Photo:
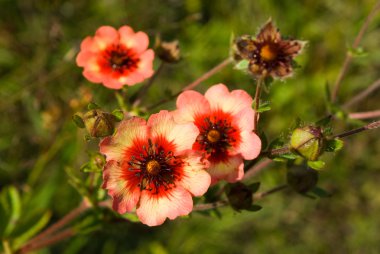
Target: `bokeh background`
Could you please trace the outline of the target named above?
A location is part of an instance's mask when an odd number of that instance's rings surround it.
[[[158,79],[143,99],[142,105],[147,106],[157,102],[171,92],[176,92],[227,57],[232,35],[256,34],[258,27],[272,17],[284,35],[308,41],[306,49],[297,59],[301,67],[293,77],[285,82],[275,81],[269,93],[263,93],[264,100],[271,102],[272,110],[261,115],[260,126],[270,141],[286,132],[297,117],[307,122],[316,121],[326,114],[325,85],[335,81],[347,50],[374,4],[375,0],[317,1],[238,0],[234,1],[169,0],[165,1],[123,0],[64,1],[60,0],[0,0],[0,191],[12,185],[19,191],[22,202],[19,221],[50,215],[49,225],[76,207],[81,202],[81,195],[69,183],[68,168],[83,180],[89,175],[78,170],[88,159],[88,150],[96,151],[96,141],[84,141],[84,131],[76,128],[71,119],[74,113],[83,112],[88,102],[92,100],[107,110],[118,108],[115,92],[85,80],[75,62],[81,39],[93,34],[100,25],[119,27],[126,24],[148,33],[151,39],[151,47],[157,33],[165,40],[179,39],[183,60],[175,65],[166,65]],[[166,222],[163,226],[151,228],[141,224],[86,214],[72,224],[78,228],[78,235],[36,253],[152,253],[156,254],[175,253],[380,253],[380,172],[379,159],[380,151],[379,130],[347,137],[344,149],[334,156],[330,154],[323,157],[327,162],[326,170],[321,172],[319,185],[333,194],[331,198],[311,200],[289,190],[270,196],[259,202],[264,208],[258,213],[243,212],[238,213],[229,208],[219,209],[220,217],[194,213],[191,217]],[[355,59],[343,81],[338,102],[344,102],[379,78],[380,58],[380,18],[376,17],[371,24],[361,44],[368,54]],[[199,86],[197,90],[203,92],[211,85],[222,82],[232,89],[243,88],[253,95],[255,87],[251,77],[229,66]],[[266,190],[286,182],[284,165],[275,162],[252,180],[261,182],[261,190]],[[379,91],[374,93],[363,102],[351,108],[352,112],[379,109]],[[333,123],[336,133],[356,127],[361,123],[339,120]],[[172,101],[154,110],[173,109],[176,104]],[[92,220],[94,227],[80,228],[87,220]],[[129,89],[126,96],[133,94],[141,85]],[[4,218],[0,218],[0,230],[4,225]],[[17,237],[26,227],[14,233]]]

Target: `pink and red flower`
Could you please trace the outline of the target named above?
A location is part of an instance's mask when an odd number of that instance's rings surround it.
[[[83,75],[90,81],[96,83],[101,83],[108,88],[119,89],[126,85],[131,86],[144,80],[152,76],[154,72],[152,67],[154,56],[153,50],[147,49],[149,42],[148,36],[143,32],[139,32],[135,33],[129,26],[123,26],[118,30],[109,26],[102,26],[96,32],[94,37],[89,36],[82,41],[81,45],[81,49],[76,59],[77,65],[84,68]]]
[[[174,220],[177,216],[188,215],[192,210],[193,206],[192,195],[197,196],[203,195],[207,191],[211,180],[209,175],[204,169],[200,154],[192,151],[192,146],[199,133],[198,129],[193,123],[179,124],[175,123],[172,115],[167,111],[161,111],[160,113],[151,115],[148,121],[136,117],[122,122],[117,129],[114,136],[105,138],[100,145],[100,152],[106,155],[107,162],[104,168],[103,177],[103,188],[107,189],[109,194],[113,199],[113,209],[122,214],[131,211],[137,206],[136,212],[141,222],[150,226],[161,225],[167,217]]]
[[[173,113],[176,121],[179,123],[185,123],[192,122],[199,128],[199,134],[193,146],[194,150],[202,152],[205,159],[207,159],[210,165],[208,169],[213,182],[223,179],[229,182],[234,182],[242,179],[244,172],[244,168],[243,159],[250,160],[255,158],[259,155],[261,148],[261,141],[257,135],[253,132],[254,126],[254,111],[251,106],[253,101],[250,95],[242,90],[236,90],[229,92],[228,88],[222,84],[218,84],[213,86],[203,95],[195,91],[186,91],[179,95],[177,102],[177,110]]]

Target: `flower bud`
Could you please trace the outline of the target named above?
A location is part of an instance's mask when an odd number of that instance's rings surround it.
[[[93,109],[86,113],[83,118],[85,126],[91,137],[103,137],[108,136],[113,134],[116,120],[114,116],[113,115],[103,111],[99,109]]]
[[[308,167],[298,166],[294,166],[290,168],[289,168],[287,172],[287,183],[296,191],[300,193],[305,193],[309,191],[315,187],[318,181],[318,172]]]
[[[237,183],[229,184],[229,188],[226,189],[226,194],[229,202],[232,208],[236,210],[248,209],[252,206],[253,200],[252,194],[253,194],[252,190],[242,183],[238,182]]]
[[[179,44],[178,40],[172,41],[173,42],[168,42],[162,41],[158,38],[156,42],[156,53],[159,58],[163,61],[169,63],[175,63],[179,61],[181,57],[180,55],[180,51]]]
[[[298,128],[294,130],[291,136],[290,143],[290,147],[292,151],[296,152],[308,160],[313,161],[317,160],[320,155],[321,155],[323,151],[324,142],[325,140],[322,131],[320,127],[311,126],[307,126],[302,128]]]

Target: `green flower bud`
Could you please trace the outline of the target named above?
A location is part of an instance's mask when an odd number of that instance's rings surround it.
[[[103,111],[99,109],[93,109],[85,114],[83,118],[85,125],[85,127],[90,135],[90,136],[95,137],[103,137],[108,136],[113,134],[116,120],[114,116],[113,115]]]
[[[308,167],[298,166],[294,166],[290,168],[289,168],[287,172],[287,183],[296,191],[300,193],[305,193],[309,191],[315,187],[318,181],[318,172]]]
[[[302,128],[298,128],[294,130],[291,136],[290,143],[290,147],[292,151],[297,153],[302,156],[308,160],[313,161],[317,160],[319,156],[323,153],[323,148],[325,139],[323,135],[322,130],[320,127],[311,126],[307,126]]]
[[[233,184],[229,184],[227,189],[226,190],[226,194],[229,202],[232,208],[236,210],[248,209],[252,206],[253,200],[252,194],[253,194],[252,190],[242,183],[238,182]]]

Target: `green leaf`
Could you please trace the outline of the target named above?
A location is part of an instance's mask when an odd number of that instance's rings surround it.
[[[116,121],[120,121],[123,120],[124,116],[124,114],[122,110],[114,110],[112,113],[113,116],[115,117]]]
[[[83,120],[79,115],[76,114],[72,116],[72,120],[73,120],[77,127],[81,128],[85,128],[85,124]]]
[[[99,109],[101,108],[96,104],[92,102],[90,102],[87,107],[89,111],[90,110]]]
[[[340,139],[337,138],[332,140],[327,140],[325,150],[327,152],[336,152],[342,149],[344,145],[344,142]]]
[[[260,186],[260,182],[256,182],[248,185],[247,186],[252,192],[253,193],[257,192]]]
[[[9,186],[9,187],[4,188],[1,196],[1,203],[6,206],[5,209],[9,217],[7,224],[4,231],[4,236],[9,236],[15,228],[20,218],[21,212],[21,201],[19,193],[17,189],[13,186]]]
[[[260,113],[271,110],[270,103],[271,102],[263,102],[262,104],[261,102],[257,111],[259,113]]]
[[[254,212],[261,210],[263,208],[261,206],[253,204],[252,206],[246,209],[243,210]]]
[[[321,188],[317,186],[318,187],[316,187],[311,190],[311,194],[312,193],[318,197],[321,198],[327,198],[332,196],[332,194]]]
[[[308,161],[307,163],[309,167],[314,169],[316,170],[320,170],[324,168],[325,164],[325,162],[323,161],[318,160],[316,161]]]
[[[17,249],[23,245],[26,241],[30,239],[43,229],[47,224],[49,221],[51,217],[51,212],[49,211],[45,213],[44,213],[41,218],[37,220],[38,221],[34,223],[32,227],[31,227],[21,235],[14,239],[13,246],[14,249]]]
[[[235,65],[235,69],[240,70],[247,70],[249,65],[249,61],[245,59],[244,59],[240,61]]]
[[[134,222],[140,222],[140,221],[137,215],[135,214],[137,213],[126,213],[122,215],[121,216],[121,217],[129,221]]]
[[[353,57],[365,57],[369,54],[361,47],[354,48],[350,47],[349,49],[348,47],[348,53]]]

